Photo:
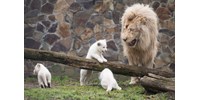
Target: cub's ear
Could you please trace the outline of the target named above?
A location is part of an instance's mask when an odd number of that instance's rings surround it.
[[[101,46],[101,43],[98,42],[97,45],[100,46]]]
[[[41,65],[38,63],[37,66],[39,69]]]

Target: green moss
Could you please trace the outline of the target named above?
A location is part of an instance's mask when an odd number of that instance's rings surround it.
[[[71,79],[65,76],[59,77],[54,76],[52,79],[53,85],[53,87],[51,88],[44,89],[36,87],[32,88],[26,88],[26,86],[24,92],[25,98],[24,96],[25,100],[147,100],[145,99],[154,100],[167,100],[167,97],[165,93],[163,93],[152,95],[147,95],[143,93],[145,93],[145,89],[142,86],[138,85],[135,86],[127,85],[127,81],[123,82],[119,82],[119,84],[122,88],[122,91],[114,90],[108,93],[107,93],[105,89],[103,89],[100,85],[99,86],[97,81],[93,81],[95,85],[87,86],[81,86],[79,85],[79,81]],[[30,80],[33,81],[33,79],[27,79],[24,84],[28,84]]]

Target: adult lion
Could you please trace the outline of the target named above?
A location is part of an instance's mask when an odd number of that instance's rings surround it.
[[[129,65],[142,66],[142,67],[153,68],[154,60],[155,57],[157,53],[157,48],[158,40],[157,42],[158,29],[157,22],[158,24],[158,19],[156,13],[147,5],[139,4],[135,4],[126,9],[122,17],[122,22],[121,20],[122,25],[121,36],[123,48],[123,52],[124,54],[127,58],[129,62]],[[131,82],[128,84],[134,84],[139,80],[135,77],[131,77]]]

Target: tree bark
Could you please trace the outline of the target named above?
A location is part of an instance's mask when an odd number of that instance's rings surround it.
[[[167,78],[160,76],[152,74],[147,75],[149,76],[145,76],[140,79],[140,83],[146,90],[157,93],[158,92],[175,92],[175,82],[174,78]]]
[[[148,75],[148,73],[152,73],[158,75],[160,75],[166,77],[174,77],[175,75],[175,73],[171,72],[162,71],[155,69],[151,69],[143,67],[131,66],[129,65],[112,62],[100,63],[99,62],[95,60],[87,59],[80,57],[70,56],[64,53],[59,52],[55,52],[42,50],[31,49],[25,48],[24,51],[24,59],[28,59],[44,61],[50,61],[52,62],[65,64],[70,66],[79,68],[84,69],[92,70],[97,71],[102,71],[104,68],[108,68],[113,71],[112,72],[116,74],[120,74],[130,76],[138,76],[142,77],[143,76]]]

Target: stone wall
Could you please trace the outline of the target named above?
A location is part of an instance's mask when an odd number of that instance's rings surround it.
[[[159,34],[158,39],[160,43],[159,50],[155,61],[158,66],[166,66],[175,67],[175,60],[174,62],[175,54],[175,0],[24,0],[24,47],[51,51],[62,52],[82,57],[85,57],[90,45],[96,41],[100,39],[107,39],[108,51],[104,56],[110,61],[118,61],[123,63],[127,63],[122,53],[122,47],[120,39],[120,34],[121,28],[120,19],[126,7],[136,3],[140,3],[149,4],[154,10],[157,14],[159,18]],[[25,72],[29,72],[34,68],[32,67],[30,68],[25,68]],[[25,59],[25,67],[30,66]]]

